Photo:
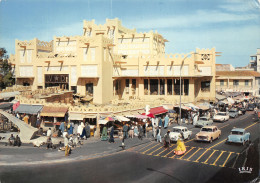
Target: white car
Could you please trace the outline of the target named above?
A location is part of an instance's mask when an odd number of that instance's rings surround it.
[[[185,139],[190,139],[192,134],[192,131],[188,130],[187,127],[180,126],[177,126],[173,127],[172,133],[171,131],[169,135],[170,136],[170,140],[173,141],[177,141],[180,137],[181,139],[182,137],[182,133],[184,137],[183,138]]]
[[[219,112],[213,116],[213,121],[224,122],[224,121],[228,121],[229,120],[229,116],[228,112]]]

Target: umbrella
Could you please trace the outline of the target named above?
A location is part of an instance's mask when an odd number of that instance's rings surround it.
[[[107,117],[103,120],[111,121],[115,121],[114,120],[112,117]]]
[[[150,113],[151,114],[146,115],[149,117],[154,118],[155,116],[154,115]]]

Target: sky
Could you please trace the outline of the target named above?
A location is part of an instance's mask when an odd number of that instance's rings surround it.
[[[147,32],[156,30],[161,34],[169,41],[166,45],[166,53],[188,53],[196,50],[196,48],[211,48],[215,47],[217,52],[222,52],[220,57],[216,57],[216,63],[223,64],[231,64],[236,67],[245,66],[249,63],[250,55],[256,54],[256,49],[260,47],[260,0],[0,0],[0,47],[5,47],[9,54],[14,54],[15,50],[15,39],[22,40],[29,40],[37,38],[43,41],[49,41],[53,39],[53,36],[71,36],[83,34],[83,20],[90,20],[95,19],[96,24],[105,24],[106,18],[110,19],[117,18],[122,21],[123,26],[131,29],[136,28],[138,32]]]

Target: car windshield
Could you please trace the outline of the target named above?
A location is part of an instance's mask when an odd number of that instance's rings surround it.
[[[181,130],[182,129],[175,128],[173,128],[173,132],[179,132],[180,134]]]
[[[207,121],[207,118],[200,118],[201,121]]]
[[[226,114],[224,113],[219,113],[216,115],[222,116],[226,116]]]
[[[233,110],[228,111],[231,113],[235,113],[237,111]]]
[[[234,135],[243,135],[243,132],[237,131],[231,131],[231,134]]]
[[[212,132],[214,130],[211,128],[202,128],[201,131],[208,132]]]

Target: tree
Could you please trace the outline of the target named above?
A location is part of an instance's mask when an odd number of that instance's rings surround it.
[[[10,63],[8,63],[8,60],[9,56],[8,58],[7,52],[5,48],[0,48],[0,85],[1,89],[6,88],[8,86],[12,86],[14,84],[14,80],[12,72],[12,68]]]

